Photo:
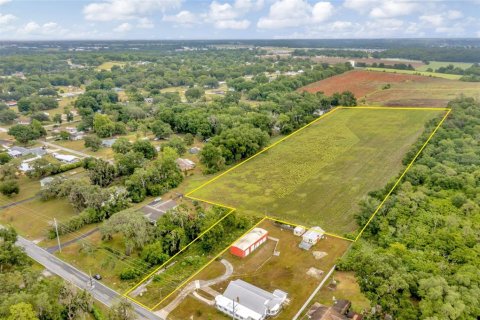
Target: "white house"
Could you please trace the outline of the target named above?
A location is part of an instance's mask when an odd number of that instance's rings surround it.
[[[270,316],[274,316],[278,315],[287,299],[288,294],[281,290],[275,290],[271,293],[267,291],[239,279],[230,282],[224,293],[215,297],[215,305],[218,310],[238,320],[263,320]]]
[[[67,155],[55,153],[53,153],[54,158],[62,162],[67,163],[73,163],[77,162],[79,158],[75,156],[71,155]]]

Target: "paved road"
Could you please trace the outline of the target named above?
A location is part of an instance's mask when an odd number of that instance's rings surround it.
[[[55,144],[45,141],[43,141],[39,140],[39,142],[51,148],[63,150],[81,157],[88,157],[101,158],[97,156],[93,156],[79,151],[68,148]]]
[[[87,289],[92,295],[96,299],[107,306],[111,306],[121,295],[115,291],[109,288],[101,283],[94,280],[94,284],[93,289],[90,285],[89,276],[69,264],[64,262],[33,243],[18,235],[17,245],[23,248],[29,257],[41,264],[51,272],[74,284],[78,287],[83,289]],[[158,320],[162,320],[161,318],[148,310],[134,303],[132,303],[139,319]]]

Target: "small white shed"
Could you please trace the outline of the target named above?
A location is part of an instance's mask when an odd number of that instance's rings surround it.
[[[316,244],[318,241],[320,239],[324,237],[325,231],[320,227],[316,226],[311,228],[303,234],[302,239],[303,237],[303,242],[305,242],[312,245]]]
[[[301,236],[305,233],[306,229],[305,228],[301,226],[298,226],[294,228],[293,232],[295,236]]]

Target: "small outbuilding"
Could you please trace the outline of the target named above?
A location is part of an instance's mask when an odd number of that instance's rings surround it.
[[[242,258],[247,256],[256,249],[260,246],[267,241],[268,235],[268,231],[264,229],[260,228],[255,228],[235,242],[230,248],[230,253],[234,255]]]
[[[299,226],[295,227],[293,232],[295,236],[301,236],[305,233],[306,229],[302,226]]]
[[[181,171],[187,171],[192,170],[195,168],[195,164],[192,160],[181,158],[179,158],[175,161]]]
[[[192,154],[197,154],[202,150],[198,147],[193,147],[189,149],[189,153]]]
[[[325,231],[320,227],[316,226],[311,228],[302,235],[302,237],[303,241],[310,244],[315,245],[318,241],[319,240],[324,237]]]
[[[70,164],[73,163],[77,162],[79,158],[75,156],[71,155],[67,155],[63,154],[53,153],[54,158],[62,162]]]
[[[114,143],[115,143],[117,139],[104,139],[101,144],[104,148],[105,147],[111,148]]]
[[[306,250],[308,250],[314,245],[321,239],[324,237],[325,231],[321,228],[317,226],[311,228],[302,235],[302,240],[300,244],[299,243],[299,248]]]

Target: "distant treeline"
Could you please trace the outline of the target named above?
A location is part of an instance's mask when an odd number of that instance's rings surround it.
[[[468,47],[464,48],[454,47],[436,47],[426,48],[412,47],[410,48],[401,48],[391,49],[380,52],[373,53],[372,56],[376,58],[400,58],[414,60],[433,61],[469,62],[474,63],[480,62],[480,47]]]
[[[292,54],[295,56],[306,56],[310,57],[319,56],[339,57],[348,58],[368,58],[369,56],[368,52],[359,50],[327,49],[295,49]]]
[[[387,64],[383,63],[375,63],[369,64],[362,62],[356,62],[355,65],[357,67],[363,67],[382,68],[394,69],[403,70],[415,70],[415,68],[410,64],[400,63],[396,63],[392,65]]]
[[[0,41],[0,55],[7,55],[31,52],[62,52],[81,47],[87,50],[95,52],[122,51],[136,52],[149,51],[171,51],[183,47],[206,48],[211,48],[214,46],[221,46],[242,47],[240,46],[267,47],[310,48],[336,48],[349,49],[353,48],[364,49],[396,49],[403,48],[408,51],[412,48],[436,49],[475,48],[480,48],[480,39],[276,39],[266,40],[157,40],[149,41],[141,40],[119,41],[25,41],[18,42],[12,41]],[[449,59],[444,61],[458,61]]]
[[[476,82],[480,82],[480,65],[477,63],[466,69],[463,69],[459,67],[457,67],[452,64],[446,65],[448,66],[437,68],[439,69],[433,70],[432,68],[428,68],[427,71],[434,71],[438,73],[453,74],[459,75],[463,75],[463,77],[459,79],[463,81]]]

